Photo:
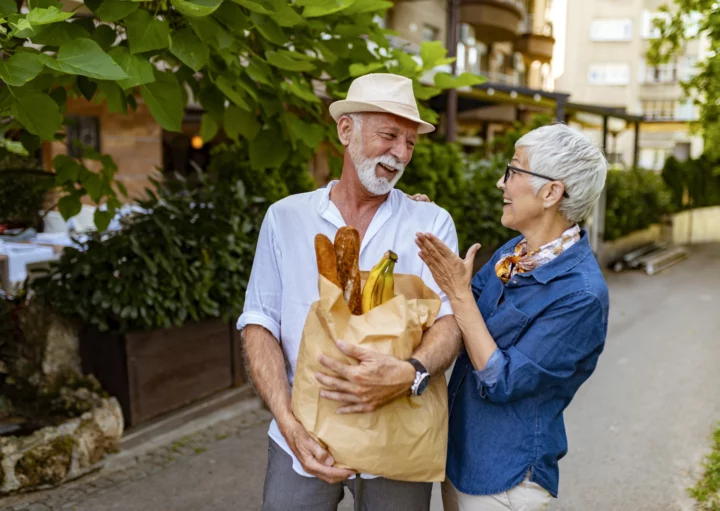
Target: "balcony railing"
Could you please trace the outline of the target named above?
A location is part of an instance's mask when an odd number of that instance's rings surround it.
[[[531,14],[528,14],[520,23],[520,34],[531,34],[549,37],[553,37],[553,27],[552,23],[544,19],[538,18]]]

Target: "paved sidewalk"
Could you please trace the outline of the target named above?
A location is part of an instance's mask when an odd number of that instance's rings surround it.
[[[560,498],[550,507],[554,511],[669,511],[690,510],[692,504],[685,491],[698,472],[714,423],[720,419],[720,387],[717,368],[720,357],[720,245],[693,248],[691,258],[652,278],[638,272],[607,276],[611,294],[611,314],[609,338],[595,375],[583,386],[566,414],[570,454],[560,462]],[[132,460],[132,465],[112,473],[96,473],[54,490],[0,500],[1,511],[44,511],[62,509],[81,511],[257,511],[260,505],[267,453],[268,412],[254,408],[237,417],[217,424]],[[436,484],[432,506],[433,511],[442,510]],[[352,511],[352,498],[346,498],[339,510]]]

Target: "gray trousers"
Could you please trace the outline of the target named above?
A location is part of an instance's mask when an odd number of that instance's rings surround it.
[[[354,511],[429,511],[433,483],[402,482],[381,478],[363,480],[356,478],[333,484],[329,484],[317,478],[309,478],[296,473],[292,467],[292,458],[283,451],[274,441],[270,439],[268,463],[264,487],[262,511],[336,511],[338,506],[344,495],[344,488],[347,487],[355,499]]]

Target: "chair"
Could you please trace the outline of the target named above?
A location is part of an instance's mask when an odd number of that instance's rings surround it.
[[[44,218],[44,232],[49,233],[67,233],[69,229],[66,222],[58,211],[50,211]]]

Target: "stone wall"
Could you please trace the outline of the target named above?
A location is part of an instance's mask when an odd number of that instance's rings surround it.
[[[117,452],[124,427],[122,413],[119,404],[115,398],[102,400],[101,405],[77,418],[69,420],[55,427],[46,427],[26,437],[0,437],[0,495],[18,491],[32,490],[55,486],[96,469],[108,453]]]

